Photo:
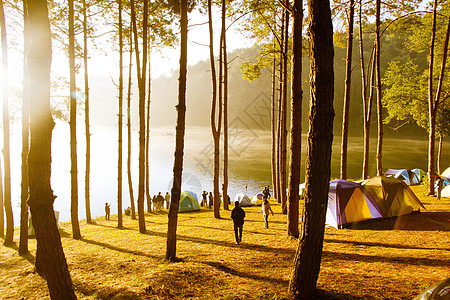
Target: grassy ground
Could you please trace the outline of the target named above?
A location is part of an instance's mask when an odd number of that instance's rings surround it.
[[[288,299],[287,290],[297,241],[286,237],[286,216],[280,213],[280,206],[274,205],[275,216],[270,216],[270,229],[265,229],[259,207],[245,208],[247,214],[242,245],[235,245],[230,211],[221,211],[222,219],[214,219],[212,211],[179,214],[177,248],[177,255],[182,262],[170,263],[165,260],[167,221],[167,211],[146,214],[146,234],[139,234],[137,221],[125,216],[123,230],[117,229],[116,215],[109,222],[99,217],[92,226],[81,221],[82,240],[72,240],[69,223],[62,224],[61,238],[78,299]],[[450,275],[450,200],[425,197],[423,187],[413,187],[416,193],[425,205],[427,211],[402,217],[395,221],[385,220],[355,226],[349,229],[326,229],[321,269],[318,284],[321,299],[411,299],[421,291]],[[34,272],[33,265],[36,241],[31,238],[29,246],[32,254],[24,257],[18,255],[17,248],[0,247],[0,299],[49,299],[46,281]],[[18,241],[18,231],[14,239]]]

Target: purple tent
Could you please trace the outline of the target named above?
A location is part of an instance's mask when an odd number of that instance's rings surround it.
[[[351,181],[343,180],[334,180],[330,182],[328,197],[328,205],[326,219],[326,225],[338,228],[342,227],[342,225],[369,219],[380,218],[382,217],[381,212],[376,202],[367,190],[359,184]]]

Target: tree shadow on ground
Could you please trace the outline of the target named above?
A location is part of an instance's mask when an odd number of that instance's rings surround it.
[[[359,297],[346,293],[337,293],[321,289],[317,289],[317,300],[347,300],[370,299],[372,298],[364,297]]]
[[[442,259],[434,259],[411,257],[402,257],[398,256],[394,257],[376,256],[360,254],[348,253],[343,253],[327,251],[323,251],[322,260],[331,260],[338,261],[336,260],[349,261],[354,261],[368,263],[376,263],[380,262],[396,264],[402,264],[408,266],[414,265],[419,266],[450,266],[450,260]]]
[[[76,287],[76,291],[84,295],[85,296],[89,296],[95,299],[115,300],[122,299],[120,300],[130,299],[128,300],[135,299],[145,299],[142,294],[132,291],[126,288],[114,288],[110,286],[105,286],[104,288],[100,288],[97,286],[90,285],[89,282],[74,281],[73,283]]]
[[[210,262],[200,262],[202,263],[210,266],[218,270],[234,276],[261,281],[268,283],[286,284],[289,282],[286,280],[282,280],[282,279],[264,276],[257,275],[255,274],[245,273],[234,269],[227,266],[222,263],[209,261]]]
[[[358,242],[346,240],[332,239],[326,238],[325,237],[324,242],[329,243],[334,243],[347,244],[356,247],[376,247],[393,248],[397,249],[416,250],[429,250],[446,251],[450,251],[450,249],[435,248],[425,247],[411,246],[400,244],[391,244],[375,242],[368,242],[358,241]]]
[[[422,212],[418,213],[414,213],[393,218],[374,219],[346,225],[345,228],[356,230],[394,230],[417,231],[450,231],[450,213],[446,212]]]
[[[131,254],[138,256],[141,256],[154,259],[163,259],[163,256],[152,255],[145,252],[123,248],[118,247],[107,243],[97,241],[84,238],[83,237],[80,241],[105,248],[115,251]]]

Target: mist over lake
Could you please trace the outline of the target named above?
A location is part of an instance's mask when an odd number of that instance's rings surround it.
[[[269,131],[249,130],[235,123],[229,133],[229,194],[232,200],[237,193],[244,192],[250,197],[262,191],[264,186],[271,184],[270,166],[271,152],[271,135]],[[104,215],[104,202],[111,203],[111,214],[117,214],[117,153],[118,149],[117,128],[94,125],[91,129],[91,213],[93,217]],[[194,191],[200,197],[202,190],[212,191],[213,179],[213,147],[210,127],[187,127],[186,131],[182,190]],[[54,209],[60,212],[60,221],[70,221],[70,169],[69,124],[57,121],[53,134],[52,176],[51,180],[54,193],[57,197],[54,204]],[[166,127],[151,129],[150,144],[150,195],[169,192],[172,186],[175,128]],[[393,138],[385,138],[383,146],[383,169],[394,168],[416,168],[427,169],[427,147],[428,143],[427,139]],[[11,135],[11,169],[12,201],[15,226],[19,226],[20,205],[21,145],[20,126],[15,126]],[[85,136],[83,127],[78,129],[78,168],[79,220],[85,219],[84,185],[85,181]],[[361,175],[363,148],[363,139],[358,137],[350,137],[348,147],[348,178],[359,179]],[[132,130],[132,172],[134,196],[138,195],[138,131]],[[123,156],[123,208],[130,206],[126,168],[126,155],[127,147],[126,130],[124,126]],[[333,145],[332,162],[332,178],[339,177],[340,151],[340,138],[335,136]],[[375,177],[376,138],[371,140],[370,174]],[[450,157],[447,150],[450,145],[445,141],[442,162],[443,169],[447,168]],[[304,163],[306,153],[306,134],[303,134],[302,157]],[[304,164],[303,162],[301,173],[304,182]]]

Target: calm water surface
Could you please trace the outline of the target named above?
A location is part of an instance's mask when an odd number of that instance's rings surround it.
[[[231,129],[229,135],[230,146],[229,155],[229,194],[232,200],[238,192],[244,192],[250,197],[261,191],[265,185],[271,184],[270,168],[271,140],[270,132],[250,130],[236,127]],[[92,126],[91,151],[91,213],[93,217],[104,215],[104,202],[111,202],[111,214],[117,214],[117,128]],[[212,191],[212,171],[213,147],[210,128],[190,128],[186,129],[183,181],[183,190],[190,190],[200,195],[203,190]],[[69,124],[58,122],[53,132],[52,187],[56,196],[54,207],[60,214],[60,221],[70,221],[70,163]],[[172,184],[174,147],[175,136],[173,128],[152,129],[150,141],[150,191],[151,195],[162,192],[170,191]],[[383,145],[383,168],[418,168],[427,169],[427,140],[400,139],[386,138]],[[16,227],[19,223],[20,181],[20,163],[21,145],[20,128],[16,127],[15,132],[11,133],[12,177],[12,199]],[[85,166],[85,143],[84,129],[79,129],[78,134],[78,165],[79,219],[85,219],[84,188]],[[348,164],[348,178],[360,178],[362,162],[363,139],[351,137],[349,141]],[[138,132],[132,131],[132,171],[134,194],[137,198],[138,166]],[[130,206],[126,173],[126,128],[124,128],[124,139],[123,208]],[[332,177],[337,178],[339,174],[340,150],[340,141],[335,137],[332,161]],[[376,140],[374,139],[371,146],[371,164],[370,173],[375,176],[375,160]],[[450,157],[447,151],[443,158],[443,168],[447,168]],[[303,142],[303,161],[305,158],[306,143]],[[447,150],[450,144],[446,143],[443,148]],[[304,169],[302,169],[302,182],[304,177]]]

